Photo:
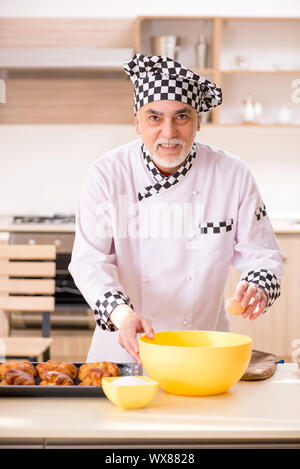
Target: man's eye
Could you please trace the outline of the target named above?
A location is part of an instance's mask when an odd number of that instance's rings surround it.
[[[158,120],[158,116],[154,115],[153,115],[148,118],[153,121],[157,121]]]
[[[180,119],[178,120],[183,120],[187,118],[188,117],[184,114],[179,114],[177,117]]]

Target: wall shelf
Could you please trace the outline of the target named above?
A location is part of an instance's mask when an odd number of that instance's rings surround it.
[[[123,69],[123,63],[136,52],[153,54],[152,38],[157,35],[173,34],[179,36],[178,60],[197,73],[215,82],[223,91],[223,104],[202,115],[204,125],[221,125],[244,126],[241,115],[243,99],[249,94],[262,103],[263,111],[262,119],[258,124],[262,126],[300,127],[300,108],[292,100],[292,81],[300,78],[300,67],[298,45],[300,41],[300,18],[246,18],[141,16],[136,18],[124,19],[93,18],[83,19],[59,18],[0,18],[0,74],[6,85],[6,102],[0,104],[0,123],[9,124],[50,123],[133,124],[133,86]],[[205,34],[208,42],[208,52],[205,67],[199,67],[195,47],[199,34]],[[278,118],[279,111],[284,106],[289,108],[292,114],[290,123],[280,124]]]
[[[276,75],[281,74],[294,74],[300,76],[300,71],[299,69],[281,70],[268,70],[256,69],[258,70],[252,69],[242,69],[234,70],[236,69],[231,69],[225,70],[227,69],[222,69],[221,68],[220,73],[225,74],[272,74]]]
[[[154,54],[153,39],[156,35],[173,35],[177,36],[180,48],[172,58],[184,64],[196,73],[206,76],[223,89],[223,101],[222,106],[212,109],[212,121],[214,125],[229,125],[238,126],[253,125],[243,123],[243,102],[246,98],[250,98],[261,103],[263,112],[254,125],[261,126],[300,127],[300,107],[295,105],[291,98],[292,90],[291,85],[293,80],[300,77],[299,45],[300,41],[300,18],[232,18],[210,17],[176,17],[142,16],[137,18],[136,27],[136,51],[148,54]],[[207,66],[204,70],[197,67],[195,56],[195,48],[197,39],[200,34],[205,34],[207,41]],[[291,115],[290,122],[285,124],[281,124],[280,113],[283,107],[288,109]]]
[[[108,48],[74,47],[72,48],[0,48],[0,69],[8,70],[43,70],[47,69],[62,70],[68,70],[72,69],[79,70],[98,70],[123,71],[123,63],[133,56],[133,48]]]

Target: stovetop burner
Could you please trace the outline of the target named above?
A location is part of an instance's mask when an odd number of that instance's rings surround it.
[[[64,214],[55,214],[52,216],[26,215],[14,216],[13,219],[13,224],[56,224],[75,223],[75,215],[71,214],[70,215]]]

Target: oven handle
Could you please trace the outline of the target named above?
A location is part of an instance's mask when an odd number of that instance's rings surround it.
[[[55,292],[60,293],[72,293],[79,296],[82,296],[81,292],[79,290],[70,288],[71,287],[56,287],[55,290]]]

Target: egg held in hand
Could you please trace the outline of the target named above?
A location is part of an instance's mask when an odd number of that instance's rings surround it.
[[[225,309],[230,313],[235,315],[239,315],[243,313],[244,312],[246,308],[237,300],[234,298],[230,298],[226,301],[225,305]]]

